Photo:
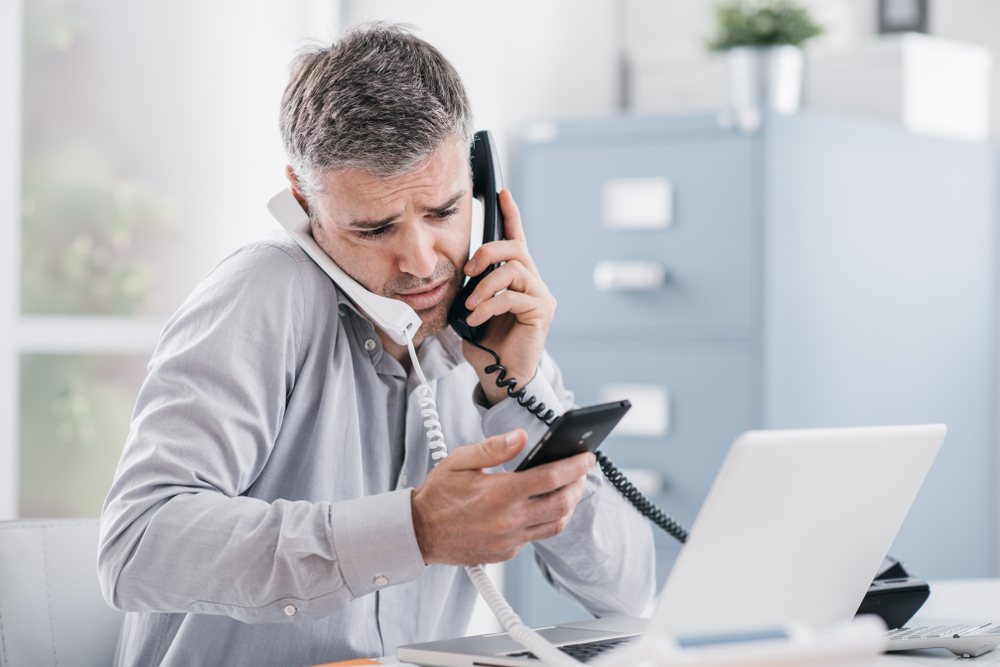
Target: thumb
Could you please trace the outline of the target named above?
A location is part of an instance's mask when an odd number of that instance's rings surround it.
[[[492,437],[469,446],[456,448],[444,461],[448,463],[450,468],[460,470],[480,470],[497,466],[514,458],[523,448],[527,440],[526,432],[520,428],[508,433]]]

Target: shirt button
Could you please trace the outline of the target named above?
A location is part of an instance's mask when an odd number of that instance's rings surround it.
[[[365,341],[365,347],[367,351],[371,352],[375,350],[377,346],[377,342],[373,339],[369,339]]]
[[[400,481],[400,485],[405,488],[408,482],[408,479],[406,474],[405,473],[401,475]]]
[[[297,608],[292,604],[287,604],[284,608],[284,612],[287,616],[291,617],[297,613]]]
[[[388,584],[388,580],[386,576],[382,575],[377,575],[374,579],[375,586],[383,587]]]

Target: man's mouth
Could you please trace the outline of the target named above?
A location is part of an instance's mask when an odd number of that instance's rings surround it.
[[[408,305],[415,311],[419,311],[434,307],[440,303],[444,297],[448,289],[449,282],[445,280],[429,290],[405,294],[398,293],[394,296]]]

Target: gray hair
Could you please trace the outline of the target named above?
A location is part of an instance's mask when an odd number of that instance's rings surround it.
[[[437,49],[410,33],[407,27],[379,22],[357,26],[329,47],[307,48],[296,57],[281,105],[280,127],[290,165],[306,198],[319,191],[322,172],[362,169],[379,178],[391,178],[410,172],[435,152],[443,141],[454,138],[471,146],[473,131],[471,108],[458,73]]]

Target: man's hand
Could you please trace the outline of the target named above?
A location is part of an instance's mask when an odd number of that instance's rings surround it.
[[[541,278],[528,251],[518,209],[509,191],[505,189],[499,195],[499,202],[505,221],[505,239],[481,246],[465,266],[465,273],[470,276],[477,276],[490,265],[507,262],[483,279],[466,301],[466,307],[472,310],[467,322],[473,326],[489,321],[481,344],[497,353],[507,372],[507,378],[514,377],[521,388],[534,378],[557,303]],[[506,391],[496,386],[494,375],[486,375],[484,368],[495,360],[489,355],[463,340],[463,355],[476,371],[488,400],[494,405],[506,398]]]
[[[427,564],[473,565],[505,561],[515,556],[526,543],[551,537],[560,533],[568,523],[576,506],[583,496],[585,475],[595,462],[593,454],[585,453],[516,473],[502,472],[489,474],[482,471],[511,460],[524,448],[527,433],[519,429],[472,445],[455,449],[430,472],[421,486],[413,490],[411,498],[414,529],[421,552]]]

